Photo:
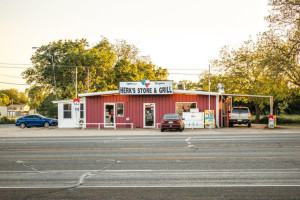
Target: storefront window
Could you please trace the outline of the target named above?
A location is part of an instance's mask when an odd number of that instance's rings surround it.
[[[182,102],[177,102],[176,105],[176,113],[180,115],[182,115],[182,112],[190,112],[191,107],[192,108],[196,108],[196,102],[186,102],[188,103]]]
[[[124,103],[117,103],[117,116],[120,117],[124,117]]]
[[[84,118],[84,105],[82,102],[80,105],[80,118]]]
[[[66,118],[72,118],[72,105],[70,104],[64,104],[63,106],[64,112],[63,117]]]

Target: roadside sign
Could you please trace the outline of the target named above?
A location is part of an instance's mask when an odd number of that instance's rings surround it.
[[[73,99],[73,105],[76,112],[79,112],[80,110],[80,99]]]
[[[215,123],[214,118],[214,110],[205,110],[205,124],[214,124]]]

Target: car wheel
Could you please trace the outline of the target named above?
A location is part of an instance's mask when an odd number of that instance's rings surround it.
[[[45,122],[44,125],[45,128],[48,128],[49,126],[49,122]]]
[[[24,129],[26,126],[26,124],[25,123],[21,123],[20,126],[20,128]]]
[[[164,132],[164,129],[161,129],[161,132]]]
[[[251,128],[251,123],[249,123],[248,126],[248,128]]]

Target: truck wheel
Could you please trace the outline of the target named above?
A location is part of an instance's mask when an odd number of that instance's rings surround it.
[[[251,128],[251,123],[249,123],[248,126],[248,128]]]
[[[164,132],[164,129],[162,127],[161,132]]]
[[[233,123],[229,122],[229,127],[233,127]]]

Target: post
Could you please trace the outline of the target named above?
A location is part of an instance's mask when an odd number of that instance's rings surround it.
[[[87,94],[89,91],[89,67],[86,69],[88,69],[87,78],[88,79],[87,82]]]
[[[211,110],[210,107],[210,64],[209,67],[209,112]],[[211,125],[213,124],[209,124],[209,129],[211,129]]]
[[[54,83],[54,87],[56,99],[57,99],[56,83],[56,79],[54,65],[54,55],[52,56],[53,55],[49,55],[51,56],[52,64],[53,71]]]
[[[12,114],[11,114],[13,118],[13,114],[14,113],[13,109],[14,111],[13,106],[13,98],[12,101]]]
[[[270,97],[270,115],[273,115],[273,97],[274,96]]]
[[[209,111],[210,109],[210,64],[209,66]]]
[[[76,74],[75,75],[76,79],[75,77],[76,81],[75,85],[76,91],[76,100],[77,98],[77,65],[76,68]]]

